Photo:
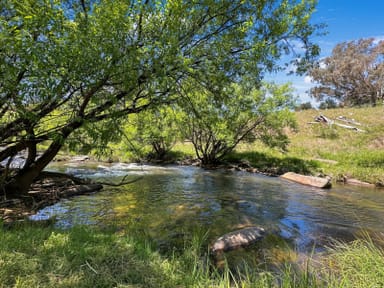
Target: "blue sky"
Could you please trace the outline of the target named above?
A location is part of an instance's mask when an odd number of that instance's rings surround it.
[[[312,15],[312,23],[324,23],[328,26],[324,29],[329,33],[320,37],[313,37],[313,41],[319,45],[321,49],[321,57],[330,56],[333,48],[337,43],[355,40],[362,38],[368,38],[373,37],[379,40],[384,40],[384,0],[318,0],[317,11]],[[272,80],[278,83],[292,82],[297,94],[300,98],[301,102],[305,102],[310,101],[316,103],[305,93],[314,84],[311,84],[308,77],[285,76],[285,73],[280,73],[268,76],[266,80]]]

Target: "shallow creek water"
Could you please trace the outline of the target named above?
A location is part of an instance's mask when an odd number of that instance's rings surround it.
[[[154,166],[131,164],[97,164],[82,166],[72,163],[60,163],[49,167],[50,170],[66,172],[77,176],[118,183],[125,174],[133,183],[118,187],[105,186],[102,192],[65,199],[54,205],[45,208],[30,218],[38,220],[56,217],[56,226],[64,228],[79,224],[96,225],[117,225],[123,227],[129,226],[139,228],[165,248],[182,245],[183,236],[199,231],[208,234],[208,241],[221,235],[245,226],[258,225],[292,243],[298,251],[321,250],[330,238],[345,240],[353,239],[362,229],[371,232],[384,232],[384,191],[351,186],[338,185],[328,190],[308,187],[277,178],[243,172],[238,172],[223,170],[205,170],[194,167],[172,166]]]

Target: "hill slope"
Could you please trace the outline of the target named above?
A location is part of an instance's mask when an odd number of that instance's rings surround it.
[[[289,149],[288,155],[305,159],[315,159],[319,164],[320,169],[325,173],[330,175],[336,178],[342,175],[358,179],[372,183],[384,183],[384,106],[378,107],[352,108],[346,108],[323,110],[307,110],[296,112],[299,129],[297,133],[291,131],[289,134],[291,142]],[[313,124],[314,118],[321,114],[340,124],[353,126],[365,132],[359,132],[341,127],[336,125],[319,124]],[[341,117],[348,120],[353,120],[362,125],[336,120]]]

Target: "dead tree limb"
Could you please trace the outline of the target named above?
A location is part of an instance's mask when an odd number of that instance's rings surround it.
[[[358,122],[357,122],[353,119],[348,119],[347,117],[343,116],[339,116],[335,118],[337,119],[336,120],[348,123],[349,124],[358,125],[356,126],[361,126],[362,124]]]
[[[365,132],[365,130],[360,129],[354,126],[338,123],[331,119],[330,119],[323,115],[318,115],[320,116],[316,116],[315,119],[316,122],[323,123],[329,125],[329,126],[334,125],[347,129],[353,130],[357,132]]]

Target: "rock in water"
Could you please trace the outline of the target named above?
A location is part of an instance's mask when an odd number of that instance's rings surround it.
[[[288,172],[280,176],[281,178],[296,182],[301,184],[319,188],[330,188],[331,186],[331,178],[329,177],[324,177],[326,178],[311,176],[303,175],[292,172]]]
[[[236,249],[250,245],[260,240],[264,237],[265,231],[262,227],[249,227],[243,229],[234,231],[224,235],[218,238],[214,243],[211,248],[211,253],[215,255],[216,254]]]

